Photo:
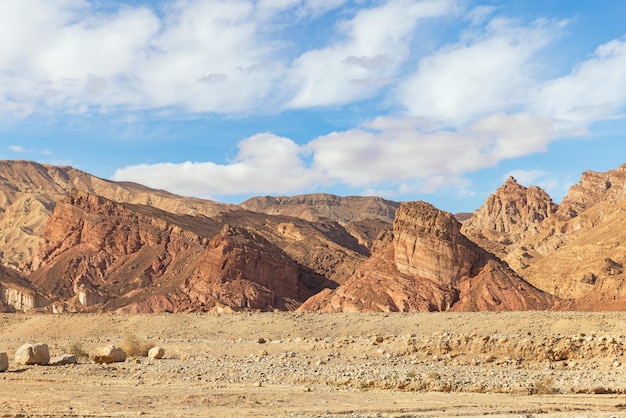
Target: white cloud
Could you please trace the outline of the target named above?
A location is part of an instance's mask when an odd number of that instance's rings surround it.
[[[210,162],[158,163],[160,164],[130,166],[116,170],[111,179],[121,181],[134,181],[155,188],[160,188],[184,195],[204,197],[208,198],[216,195],[259,194],[273,194],[288,193],[309,188],[320,181],[318,174],[305,167],[302,158],[303,149],[289,139],[269,134],[259,134],[239,142],[237,156],[230,164],[220,165]]]
[[[68,112],[105,111],[119,109],[148,109],[175,107],[194,112],[239,112],[258,108],[263,103],[272,102],[284,63],[276,59],[275,52],[280,45],[263,35],[263,21],[256,18],[254,5],[251,1],[235,0],[181,0],[165,4],[162,17],[147,7],[122,6],[111,14],[96,12],[86,1],[70,0],[55,2],[40,0],[25,0],[18,2],[0,2],[0,38],[6,41],[0,43],[0,103],[5,99],[0,111],[10,106],[18,110],[13,113],[32,113],[31,108],[49,108]]]
[[[532,109],[539,113],[583,124],[598,120],[610,118],[626,104],[626,40],[613,40],[597,48],[592,56],[582,62],[572,70],[570,74],[547,82],[542,85],[536,99],[533,104]]]
[[[288,105],[294,108],[335,105],[339,105],[369,97],[394,81],[400,66],[409,56],[410,52],[408,44],[419,21],[424,19],[443,16],[454,8],[453,0],[428,0],[419,2],[407,0],[392,0],[374,8],[361,10],[350,20],[343,22],[339,27],[339,32],[345,34],[345,39],[336,42],[326,48],[305,52],[295,62],[288,81],[296,91],[296,95]]]
[[[506,19],[493,18],[484,30],[468,32],[459,43],[445,47],[420,61],[415,74],[398,87],[398,98],[411,115],[425,117],[457,126],[461,126],[472,120],[497,111],[505,111],[528,104],[537,85],[535,77],[536,54],[551,40],[553,28],[540,24],[530,27],[519,27]]]
[[[562,122],[525,114],[495,114],[481,120],[461,131],[425,132],[415,125],[421,121],[413,119],[380,118],[368,123],[367,127],[334,133],[319,137],[302,146],[289,139],[269,134],[259,134],[239,142],[237,157],[230,164],[220,165],[209,162],[201,163],[163,164],[132,166],[117,170],[112,179],[133,181],[187,195],[203,196],[278,193],[290,193],[336,183],[361,188],[366,192],[376,191],[387,196],[406,193],[414,189],[428,194],[450,186],[466,194],[469,182],[463,178],[464,174],[497,164],[502,161],[542,151],[552,141],[559,137],[555,128]]]
[[[12,151],[17,153],[21,153],[25,152],[25,149],[21,146],[15,145],[11,145],[7,147]]]
[[[558,129],[562,123],[556,120],[538,117],[525,113],[509,115],[498,113],[487,117],[458,132],[448,131],[424,132],[413,127],[416,119],[397,119],[394,127],[393,119],[379,119],[367,126],[382,126],[386,129],[375,131],[359,129],[335,133],[315,139],[308,144],[313,153],[313,167],[327,176],[352,186],[365,186],[384,181],[400,181],[405,179],[434,179],[438,176],[454,176],[495,165],[502,160],[520,157],[545,150],[548,144],[567,132]],[[577,131],[567,131],[568,135],[575,136]],[[432,180],[433,186],[427,188],[434,190],[436,181]]]

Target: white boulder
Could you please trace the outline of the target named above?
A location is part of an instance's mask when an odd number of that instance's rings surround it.
[[[152,347],[148,352],[148,357],[151,359],[160,359],[164,357],[165,351],[162,347]]]
[[[122,348],[111,345],[105,346],[98,347],[92,352],[90,356],[93,362],[98,363],[103,363],[124,362],[126,359],[126,353]]]
[[[23,365],[46,365],[50,362],[50,357],[49,350],[47,344],[43,343],[28,344],[28,343],[18,348],[15,354],[15,363]]]

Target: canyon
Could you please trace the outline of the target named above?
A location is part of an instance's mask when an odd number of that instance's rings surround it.
[[[626,165],[604,173],[586,171],[559,205],[544,190],[535,186],[523,186],[511,177],[472,214],[450,214],[424,202],[395,202],[377,197],[341,197],[323,193],[288,197],[256,197],[237,205],[179,196],[137,184],[106,181],[71,167],[52,166],[29,161],[0,161],[0,312],[29,311],[48,313],[71,312],[109,312],[128,313],[269,311],[382,312],[560,310],[601,311],[626,309],[626,286],[624,271],[626,260]]]

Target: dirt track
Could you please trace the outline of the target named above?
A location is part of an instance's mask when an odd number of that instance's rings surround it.
[[[624,361],[626,313],[528,313],[424,314],[282,314],[54,315],[5,314],[0,316],[0,349],[7,352],[11,361],[9,371],[0,374],[0,416],[226,416],[345,417],[474,416],[526,416],[599,417],[626,416],[626,367]],[[130,358],[124,363],[97,365],[82,357],[75,366],[19,366],[12,361],[15,350],[25,342],[47,342],[52,355],[109,344],[123,345],[127,340],[150,341],[166,349],[165,359]]]

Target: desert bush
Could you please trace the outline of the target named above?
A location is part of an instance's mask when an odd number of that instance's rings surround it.
[[[77,359],[82,358],[87,358],[89,357],[89,353],[84,349],[81,343],[77,342],[76,342],[71,345],[67,351],[71,354],[75,355]]]
[[[148,340],[144,340],[140,339],[134,335],[127,335],[124,341],[121,345],[121,347],[129,357],[147,357],[149,350],[156,345]]]

